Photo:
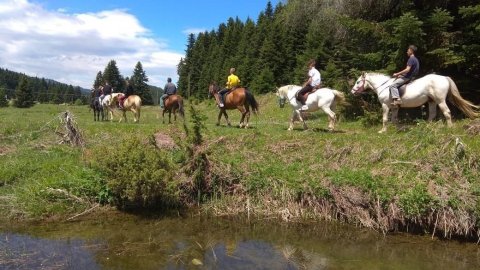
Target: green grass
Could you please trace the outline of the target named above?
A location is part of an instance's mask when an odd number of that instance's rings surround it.
[[[386,214],[392,202],[398,207],[405,218],[421,219],[448,207],[454,211],[465,211],[478,227],[480,216],[480,205],[478,198],[480,193],[479,162],[480,139],[465,133],[463,127],[470,120],[457,120],[452,128],[448,128],[441,122],[412,124],[404,131],[397,131],[392,125],[386,134],[377,134],[381,126],[366,127],[359,121],[349,122],[340,120],[337,126],[337,132],[325,132],[328,117],[320,112],[312,114],[308,120],[309,130],[303,131],[298,123],[293,131],[287,131],[291,110],[288,106],[279,109],[275,95],[257,96],[260,106],[260,115],[251,117],[251,129],[228,128],[222,119],[222,126],[216,126],[217,109],[212,100],[193,105],[203,120],[202,136],[208,148],[207,157],[220,167],[220,177],[234,177],[243,188],[242,196],[250,197],[261,207],[267,205],[266,198],[286,204],[285,199],[302,207],[301,197],[316,201],[323,200],[335,203],[332,192],[354,188],[363,194],[373,205],[379,202]],[[139,124],[134,124],[132,115],[127,113],[129,123],[93,122],[93,113],[85,106],[39,105],[29,109],[1,108],[0,131],[0,209],[9,217],[41,219],[52,216],[67,216],[88,209],[105,191],[105,174],[96,166],[91,166],[92,153],[105,146],[119,145],[133,137],[142,138],[147,142],[155,132],[163,132],[184,143],[182,137],[184,132],[181,119],[172,125],[162,124],[158,107],[143,107]],[[54,132],[59,126],[58,114],[66,110],[72,111],[86,140],[86,148],[82,150],[58,144],[60,138]],[[458,136],[467,147],[466,157],[455,161],[454,142]],[[227,194],[216,194],[210,204],[228,204]],[[48,189],[61,189],[83,200],[82,204],[66,195],[52,193]],[[179,166],[173,169],[180,170],[182,155],[171,152],[171,160]],[[240,117],[239,111],[228,111],[232,124],[238,124]],[[192,130],[187,102],[187,122]],[[217,192],[223,187],[214,187]]]

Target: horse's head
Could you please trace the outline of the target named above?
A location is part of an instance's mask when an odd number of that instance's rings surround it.
[[[371,87],[367,79],[367,75],[364,71],[361,76],[358,78],[353,87],[351,91],[352,94],[355,95],[359,95],[363,93],[364,91],[370,87]]]
[[[285,91],[285,87],[287,86],[283,86],[279,88],[276,88],[276,96],[278,97],[278,101],[280,108],[283,108],[285,105],[287,97],[287,91]]]
[[[118,102],[120,96],[124,94],[122,93],[113,93],[110,95],[109,106],[116,105]]]
[[[208,92],[209,97],[215,96],[215,94],[217,94],[220,89],[219,88],[216,82],[212,82],[211,84],[210,82],[209,89],[209,94]]]

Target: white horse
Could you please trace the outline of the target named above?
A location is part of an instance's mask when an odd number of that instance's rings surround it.
[[[333,89],[327,88],[322,88],[308,95],[306,102],[308,108],[307,112],[312,112],[321,109],[328,115],[329,120],[328,129],[334,131],[336,119],[335,109],[337,103],[345,103],[345,96],[343,93]],[[308,128],[302,116],[300,108],[303,106],[296,98],[296,93],[303,87],[295,85],[286,85],[278,88],[276,94],[280,99],[280,105],[284,104],[287,99],[293,108],[292,116],[288,130],[292,130],[295,119],[298,118],[303,122],[304,129]]]
[[[436,117],[436,106],[438,105],[445,117],[449,127],[452,127],[451,114],[446,102],[447,96],[449,101],[456,105],[465,115],[472,119],[479,116],[478,110],[480,107],[462,98],[455,83],[450,77],[432,74],[429,74],[410,83],[406,87],[405,93],[402,97],[402,103],[401,107],[409,108],[418,107],[426,103],[429,105],[429,116],[428,120],[431,121]],[[391,105],[392,101],[389,88],[395,79],[386,75],[377,73],[363,73],[358,79],[351,91],[353,95],[358,95],[368,89],[372,89],[377,95],[383,110],[383,126],[379,133],[385,133],[389,110],[393,108],[392,113],[392,122],[397,123],[398,107]]]
[[[105,115],[111,115],[110,116],[109,120],[107,116],[107,120],[113,121],[113,110],[114,108],[110,106],[111,101],[112,99],[112,95],[105,95],[101,101],[101,104],[104,110]]]

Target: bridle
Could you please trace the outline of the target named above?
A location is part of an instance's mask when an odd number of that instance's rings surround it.
[[[362,74],[361,79],[362,84],[361,85],[354,93],[356,95],[363,93],[365,90],[365,83],[368,82],[373,89],[379,93],[378,89],[387,83],[387,82],[391,80],[389,79],[384,82],[379,86],[375,88],[371,81],[367,80],[366,77],[366,73]]]

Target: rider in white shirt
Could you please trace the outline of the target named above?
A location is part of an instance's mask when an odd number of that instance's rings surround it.
[[[319,71],[315,68],[316,61],[312,58],[308,63],[309,70],[308,74],[309,78],[304,84],[302,89],[298,92],[298,99],[303,105],[301,109],[302,110],[308,110],[308,106],[305,104],[306,100],[305,100],[303,95],[308,92],[312,92],[312,91],[320,86],[321,82],[321,75]]]

